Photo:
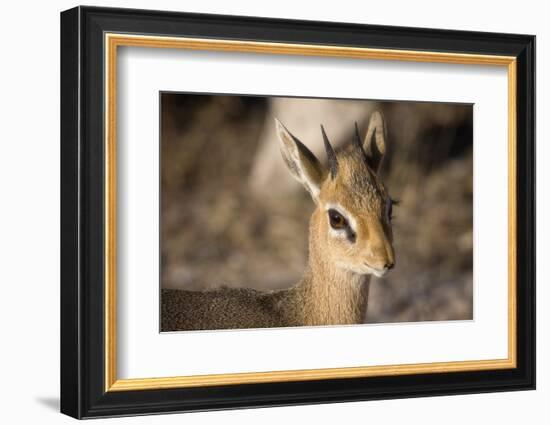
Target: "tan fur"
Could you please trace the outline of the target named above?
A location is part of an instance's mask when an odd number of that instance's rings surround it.
[[[337,171],[334,177],[307,148],[277,121],[282,155],[292,175],[306,187],[317,206],[310,220],[309,235],[309,264],[301,280],[290,289],[264,292],[248,289],[233,289],[227,288],[205,291],[162,290],[161,331],[252,328],[350,324],[364,323],[367,306],[370,274],[382,276],[394,265],[391,223],[387,213],[390,199],[377,174],[385,150],[385,124],[381,113],[375,112],[372,116],[365,141],[350,145],[336,154]],[[331,207],[346,215],[353,238],[340,229],[332,229],[328,213]]]

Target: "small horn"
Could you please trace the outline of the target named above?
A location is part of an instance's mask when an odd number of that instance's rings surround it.
[[[336,176],[338,169],[338,164],[337,160],[336,155],[329,141],[324,129],[323,125],[321,125],[321,129],[323,137],[324,144],[328,160],[328,163],[332,179]]]
[[[356,146],[363,155],[365,155],[365,153],[363,149],[362,142],[360,136],[357,122],[355,122],[355,135],[354,142]]]
[[[357,122],[355,120],[355,136],[353,140],[353,142],[358,150],[362,155],[367,163],[368,163],[368,159],[366,154],[363,148],[360,136]]]

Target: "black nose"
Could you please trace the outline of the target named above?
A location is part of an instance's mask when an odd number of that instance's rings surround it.
[[[385,268],[389,270],[393,269],[395,264],[392,262],[388,263],[386,263],[385,266]]]

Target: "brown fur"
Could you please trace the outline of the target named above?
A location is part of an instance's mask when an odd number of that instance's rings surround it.
[[[374,112],[363,144],[354,144],[335,154],[338,166],[336,175],[332,176],[303,144],[278,123],[282,154],[291,174],[302,183],[311,194],[317,206],[310,220],[309,253],[309,264],[300,282],[289,289],[263,292],[252,289],[233,289],[227,288],[205,291],[162,290],[161,331],[254,328],[324,325],[356,324],[364,321],[367,307],[370,273],[384,274],[394,264],[391,225],[387,212],[388,194],[376,175],[385,149],[385,128],[381,113]],[[336,205],[351,215],[356,239],[353,243],[332,230],[327,213],[331,205]]]

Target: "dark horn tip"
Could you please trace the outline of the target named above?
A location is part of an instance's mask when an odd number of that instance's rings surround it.
[[[333,178],[337,175],[338,165],[336,155],[332,147],[324,129],[323,125],[321,123],[321,130],[328,161],[331,176]]]

